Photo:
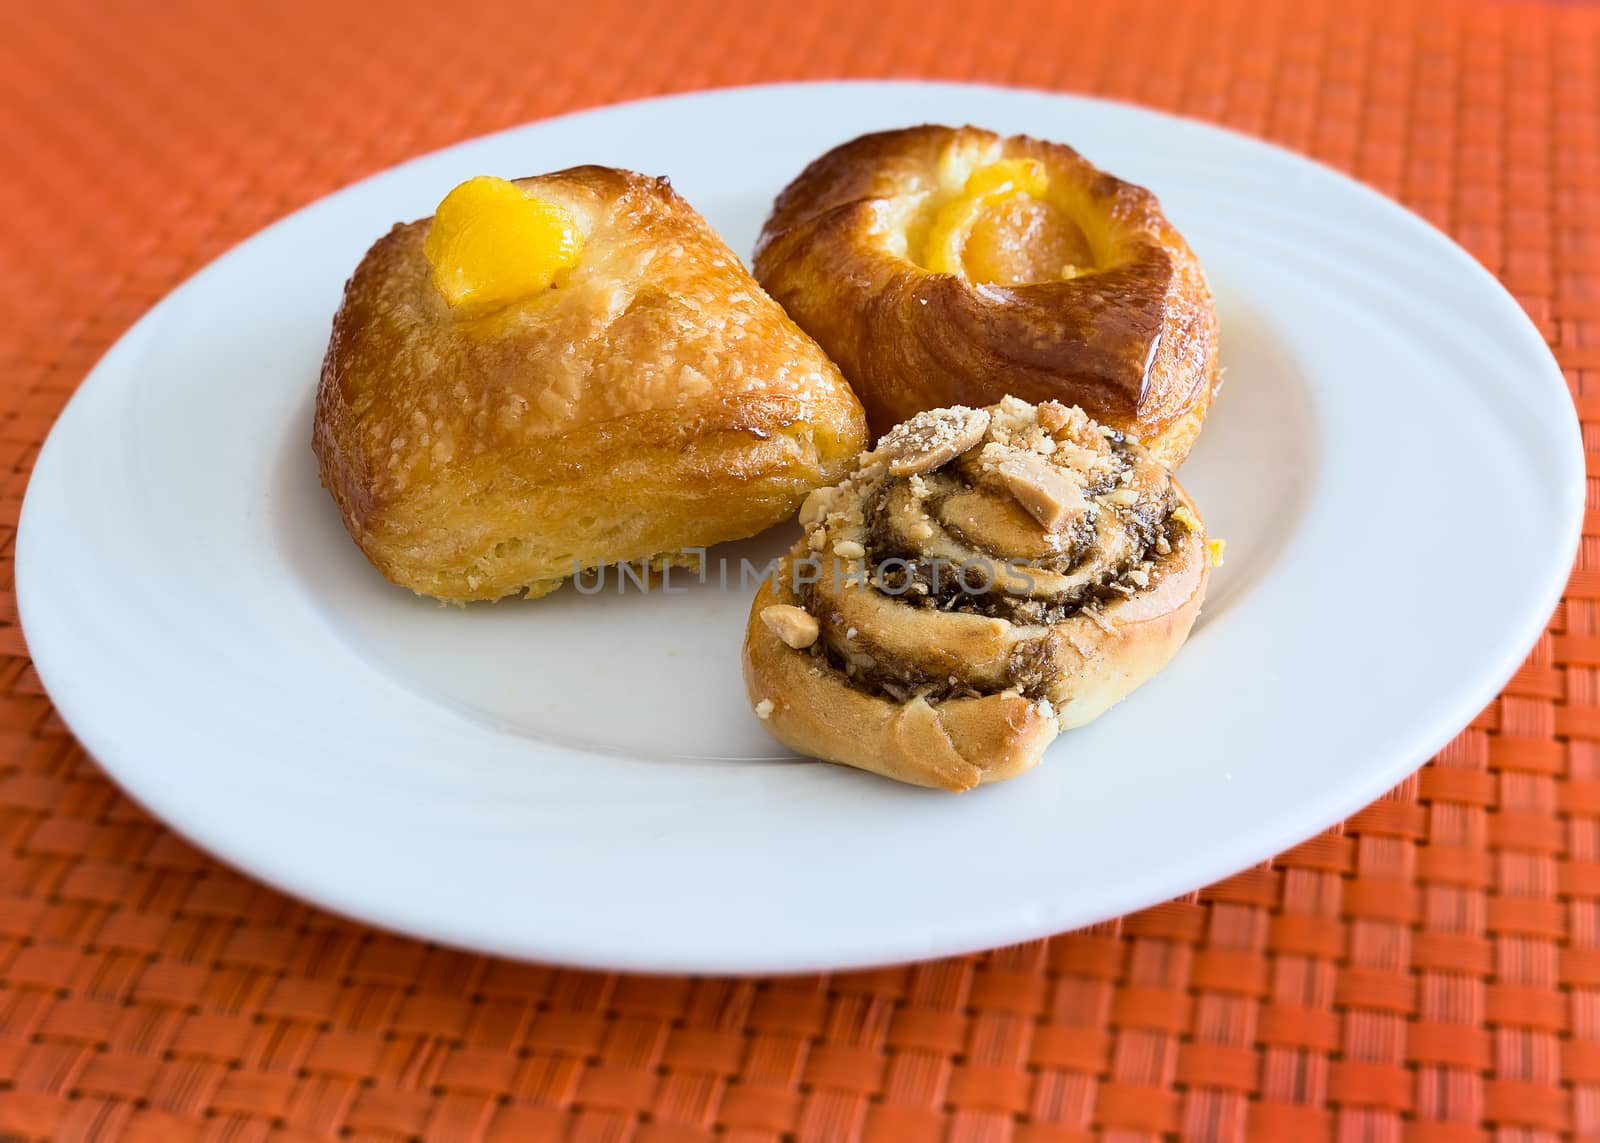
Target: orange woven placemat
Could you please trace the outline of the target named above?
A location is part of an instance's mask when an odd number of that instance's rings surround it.
[[[1450,230],[1518,295],[1566,367],[1588,442],[1600,443],[1600,11],[1567,7],[1322,3],[954,3],[827,0],[772,9],[686,0],[652,9],[611,0],[542,7],[507,2],[466,17],[457,6],[320,2],[266,6],[6,5],[0,40],[0,134],[11,157],[0,190],[0,513],[6,531],[0,689],[0,1138],[587,1140],[1073,1140],[1087,1135],[1455,1140],[1600,1132],[1600,515],[1592,511],[1570,591],[1528,663],[1491,707],[1429,766],[1339,829],[1186,900],[1047,942],[878,973],[751,981],[634,978],[525,966],[442,949],[349,924],[256,885],[199,854],[123,798],[72,740],[41,690],[14,619],[9,545],[29,467],[56,411],[114,337],[180,279],[272,218],[362,175],[459,138],[585,105],[675,90],[788,78],[887,75],[961,78],[1103,93],[1222,122],[1332,162]]]

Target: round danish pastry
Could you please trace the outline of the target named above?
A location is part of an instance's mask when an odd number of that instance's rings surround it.
[[[871,428],[878,433],[921,410],[954,404],[985,405],[1005,395],[1079,405],[1098,420],[1135,436],[1169,468],[1181,463],[1200,428],[1218,380],[1217,322],[1211,295],[1198,260],[1148,190],[1112,177],[1065,145],[966,127],[923,126],[862,136],[819,157],[780,194],[758,242],[754,264],[758,280],[838,364],[866,407]]]
[[[1123,432],[1100,426],[1076,407],[1007,399],[983,410],[959,407],[923,412],[890,432],[843,483],[811,493],[801,511],[805,535],[753,603],[743,654],[750,702],[776,738],[800,752],[920,785],[962,790],[1030,769],[1059,731],[1091,721],[1159,671],[1185,641],[1203,600],[1212,555],[1199,514],[1169,471]]]

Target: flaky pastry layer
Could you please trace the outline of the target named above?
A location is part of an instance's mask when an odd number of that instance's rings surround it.
[[[1031,401],[1057,400],[1079,406],[1104,423],[1134,434],[1169,468],[1183,462],[1218,383],[1217,324],[1212,298],[1199,262],[1149,191],[1106,174],[1065,145],[967,127],[922,126],[861,136],[816,159],[779,196],[758,242],[754,268],[761,283],[840,366],[866,407],[872,430],[879,433],[921,410],[958,404],[982,406],[1009,394]],[[1049,179],[1045,202],[1016,198],[992,208],[977,224],[972,241],[1000,252],[998,257],[974,258],[974,277],[928,270],[919,260],[933,221],[977,169],[1000,160],[1036,160]]]
[[[432,284],[423,247],[430,219],[397,226],[370,249],[348,284],[323,365],[312,440],[323,477],[353,538],[383,575],[422,594],[459,602],[548,592],[581,567],[676,556],[679,551],[754,534],[792,515],[807,491],[839,478],[866,439],[861,407],[834,365],[762,290],[709,225],[662,179],[589,165],[518,181],[522,189],[572,212],[583,232],[582,256],[552,286],[505,306],[452,310]]]

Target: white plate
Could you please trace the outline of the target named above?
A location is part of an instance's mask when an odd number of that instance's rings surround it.
[[[619,969],[752,972],[836,968],[955,953],[1060,931],[1171,897],[1262,859],[1355,810],[1421,763],[1494,697],[1554,608],[1577,542],[1583,495],[1582,451],[1563,378],[1531,323],[1490,275],[1430,226],[1352,180],[1249,138],[1148,111],[1075,97],[938,83],[787,85],[687,95],[588,112],[469,142],[376,176],[287,218],[210,265],[154,309],[95,368],[53,430],[27,491],[16,558],[19,599],[32,655],[60,712],[93,755],[135,798],[200,844],[253,875],[325,906],[399,930],[496,953]],[[787,758],[765,735],[743,700],[737,656],[749,593],[734,588],[440,608],[381,581],[344,534],[308,449],[313,388],[344,277],[392,221],[425,215],[455,182],[483,171],[513,176],[592,161],[663,173],[745,254],[774,195],[815,154],[863,131],[926,121],[969,122],[1071,142],[1109,170],[1154,188],[1204,261],[1218,296],[1227,382],[1183,477],[1229,551],[1193,637],[1170,669],[1092,727],[1063,736],[1033,774],[959,797],[908,788],[851,770]],[[774,553],[783,540],[769,535],[737,550]]]

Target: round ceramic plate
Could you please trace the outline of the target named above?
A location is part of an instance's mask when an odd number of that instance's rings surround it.
[[[1163,900],[1263,859],[1364,805],[1425,760],[1495,696],[1556,604],[1580,531],[1584,460],[1564,380],[1534,327],[1492,277],[1442,235],[1378,194],[1315,164],[1241,135],[1131,107],[1059,95],[940,84],[785,85],[687,95],[587,112],[465,143],[366,180],[281,221],[203,270],[142,319],[83,382],[40,454],[22,516],[16,579],[29,648],[61,715],[108,772],[150,810],[224,860],[312,902],[401,931],[496,953],[614,969],[754,972],[859,966],[978,949],[1064,930]],[[751,590],[716,584],[446,609],[388,584],[362,559],[320,487],[308,440],[319,364],[345,276],[392,222],[426,215],[456,182],[479,172],[515,176],[593,161],[664,174],[746,256],[773,196],[810,158],[855,134],[927,121],[977,124],[1070,142],[1098,164],[1154,189],[1204,262],[1218,298],[1226,383],[1182,477],[1228,550],[1192,639],[1167,671],[1092,726],[1062,736],[1033,773],[956,797],[790,756],[767,737],[743,698],[738,652]],[[781,550],[788,530],[713,554],[757,559]]]

